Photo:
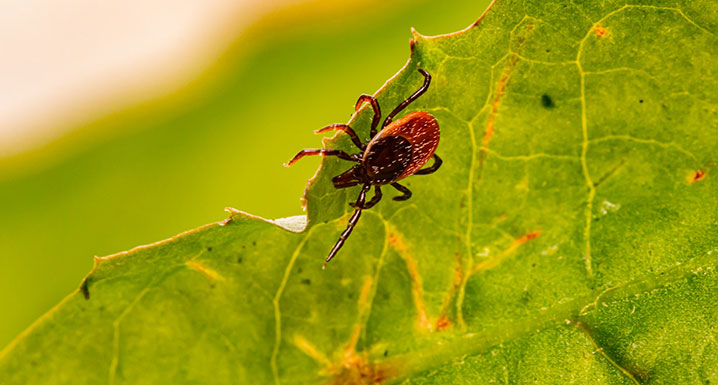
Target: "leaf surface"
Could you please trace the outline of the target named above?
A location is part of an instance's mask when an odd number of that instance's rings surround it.
[[[79,290],[42,318],[0,355],[0,376],[8,383],[239,383],[244,384],[443,383],[707,383],[718,378],[718,347],[713,333],[718,323],[716,260],[718,236],[715,167],[718,138],[718,50],[716,6],[706,1],[575,4],[571,2],[498,0],[476,24],[456,34],[434,37],[414,36],[409,63],[376,94],[385,113],[421,85],[420,67],[434,75],[430,90],[405,111],[428,111],[438,119],[442,134],[438,152],[445,162],[437,173],[404,180],[415,195],[407,202],[392,202],[395,192],[385,189],[385,200],[367,212],[335,261],[322,271],[322,261],[346,224],[357,189],[334,190],[330,178],[348,168],[348,162],[327,158],[306,191],[308,224],[303,216],[269,222],[234,210],[228,222],[208,225],[168,240],[99,259]],[[372,114],[366,105],[349,123],[365,138]],[[355,152],[342,133],[325,145]]]

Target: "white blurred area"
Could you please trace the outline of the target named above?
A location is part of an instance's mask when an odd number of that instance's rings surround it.
[[[308,0],[14,0],[0,0],[0,158],[16,154],[46,143],[62,135],[62,129],[97,118],[126,106],[163,95],[182,86],[214,62],[243,29],[273,9]]]

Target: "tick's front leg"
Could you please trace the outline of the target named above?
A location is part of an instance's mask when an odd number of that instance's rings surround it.
[[[357,162],[360,162],[360,158],[356,155],[350,155],[341,150],[331,149],[304,149],[298,153],[287,163],[285,163],[285,166],[290,166],[297,162],[297,161],[305,156],[312,155],[332,156],[336,156],[341,159]]]

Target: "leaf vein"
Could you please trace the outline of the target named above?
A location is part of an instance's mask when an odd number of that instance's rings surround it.
[[[574,326],[586,336],[594,348],[594,353],[598,352],[614,367],[625,377],[633,383],[637,385],[641,385],[641,382],[638,381],[637,377],[640,378],[640,376],[631,372],[631,371],[624,367],[618,364],[616,360],[614,360],[598,342],[593,334],[589,328],[589,326],[582,322],[578,321],[573,323]]]
[[[136,305],[147,293],[158,280],[152,280],[144,289],[143,288],[133,300],[113,322],[113,355],[110,364],[108,382],[109,385],[115,385],[116,373],[119,362],[119,348],[120,332],[119,328],[122,321]]]
[[[275,340],[274,345],[270,359],[270,365],[274,379],[275,385],[281,385],[279,374],[279,369],[277,364],[277,360],[282,337],[281,334],[281,314],[279,305],[279,301],[286,285],[293,266],[303,247],[306,242],[317,227],[312,227],[307,232],[304,238],[299,243],[291,256],[282,278],[282,280],[272,301],[274,309],[275,321]]]

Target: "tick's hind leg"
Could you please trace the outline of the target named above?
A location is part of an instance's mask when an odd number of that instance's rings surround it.
[[[362,207],[362,209],[370,209],[380,201],[382,197],[382,194],[380,186],[375,186],[375,194],[370,201],[366,202]],[[350,206],[357,208],[356,203],[350,203]]]
[[[363,102],[368,102],[371,104],[374,114],[372,121],[370,133],[370,138],[372,138],[376,135],[377,131],[377,127],[381,118],[381,111],[379,105],[377,101],[372,95],[362,94],[357,101],[355,105],[355,111],[357,111]]]
[[[408,199],[412,196],[412,192],[406,187],[398,183],[392,183],[391,186],[404,194],[393,198],[392,199],[396,201],[403,201]]]
[[[356,225],[361,215],[362,207],[364,204],[367,191],[370,189],[371,185],[366,184],[363,187],[355,204],[356,208],[348,223],[347,227],[340,235],[339,239],[330,252],[323,266],[323,270],[325,268],[327,263],[331,261],[336,255],[343,245],[346,240],[349,236]]]
[[[356,155],[350,155],[341,150],[329,149],[304,149],[295,155],[285,166],[290,166],[305,156],[312,155],[335,156],[339,157],[341,159],[358,162],[361,162],[360,158]]]
[[[441,159],[438,155],[434,154],[433,155],[434,159],[434,163],[430,167],[422,169],[421,169],[413,174],[416,175],[424,175],[431,174],[437,171],[442,164],[442,160]]]
[[[345,124],[332,124],[330,125],[318,130],[313,131],[318,134],[334,130],[342,131],[349,135],[352,141],[359,149],[364,150],[366,147],[359,138],[355,132],[352,128]]]

